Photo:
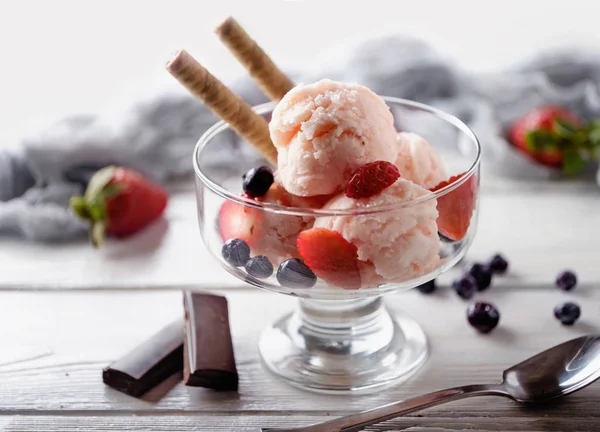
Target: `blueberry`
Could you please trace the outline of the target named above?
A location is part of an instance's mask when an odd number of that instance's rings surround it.
[[[271,169],[267,166],[260,166],[250,170],[242,176],[243,182],[243,189],[246,194],[251,197],[262,197],[267,193],[274,181],[274,177]]]
[[[270,277],[273,273],[273,265],[266,256],[257,256],[249,259],[244,265],[246,270],[248,274],[257,278],[262,279]]]
[[[293,288],[309,288],[315,285],[317,278],[310,268],[304,264],[302,260],[295,258],[284,260],[279,266],[276,277],[279,283],[283,286]]]
[[[508,268],[508,263],[504,257],[499,254],[497,254],[492,257],[487,266],[491,271],[492,273],[497,274],[502,274],[506,272]]]
[[[417,288],[421,293],[428,294],[432,293],[436,290],[436,286],[435,279],[432,280],[427,282],[417,287]]]
[[[567,302],[557,305],[554,309],[554,314],[557,319],[560,320],[563,325],[571,325],[575,323],[579,318],[581,314],[580,307],[576,304],[571,302]]]
[[[467,273],[472,276],[475,280],[477,284],[477,290],[482,291],[488,289],[491,283],[492,275],[489,269],[485,266],[479,263],[475,263],[468,269]]]
[[[495,306],[489,303],[481,302],[477,302],[467,307],[467,317],[469,324],[482,333],[489,333],[496,327],[501,316]]]
[[[224,259],[230,264],[237,267],[243,266],[250,257],[250,248],[246,242],[238,238],[229,239],[229,240],[223,244],[221,252]]]
[[[475,279],[470,275],[466,274],[459,279],[453,282],[452,286],[455,291],[460,297],[464,299],[471,299],[477,290],[477,283]]]
[[[556,280],[556,284],[559,289],[566,291],[570,291],[576,286],[577,282],[577,278],[575,274],[571,271],[564,271],[557,276]]]

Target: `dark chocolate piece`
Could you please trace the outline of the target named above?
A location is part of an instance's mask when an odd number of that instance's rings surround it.
[[[238,378],[229,323],[228,304],[225,297],[205,293],[188,291],[184,293],[185,324],[184,351],[183,357],[184,367],[184,383],[189,386],[205,387],[220,391],[237,390],[238,386]]]
[[[175,373],[183,369],[183,352],[184,324],[183,319],[178,319],[135,348],[123,357],[103,370],[103,382],[113,388],[129,395],[137,397],[150,390]]]

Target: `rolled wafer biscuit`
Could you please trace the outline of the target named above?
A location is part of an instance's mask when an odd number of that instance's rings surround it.
[[[277,151],[270,138],[268,125],[265,119],[254,111],[246,102],[233,92],[199,63],[186,50],[181,50],[166,64],[166,69],[189,91],[198,98],[217,116],[228,123],[235,132],[258,150],[269,162],[276,164],[277,158]]]
[[[215,32],[221,40],[248,71],[266,95],[274,101],[278,102],[288,91],[294,87],[294,83],[283,73],[260,47],[246,32],[234,18],[229,17],[216,27]]]

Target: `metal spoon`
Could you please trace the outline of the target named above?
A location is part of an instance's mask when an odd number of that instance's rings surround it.
[[[502,384],[480,385],[471,385],[442,390],[391,404],[306,427],[294,428],[262,428],[261,432],[348,432],[357,431],[367,426],[394,418],[426,408],[469,397],[494,395],[508,397],[520,403],[540,403],[572,393],[589,385],[600,377],[600,335],[591,335],[577,338],[551,348],[504,371]]]

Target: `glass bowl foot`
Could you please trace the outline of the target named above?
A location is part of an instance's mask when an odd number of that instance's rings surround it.
[[[426,336],[417,322],[399,311],[392,317],[380,298],[342,301],[325,301],[301,300],[297,309],[274,322],[262,332],[259,342],[259,350],[263,362],[270,371],[287,383],[306,390],[329,394],[370,393],[406,380],[426,361],[428,350]]]

